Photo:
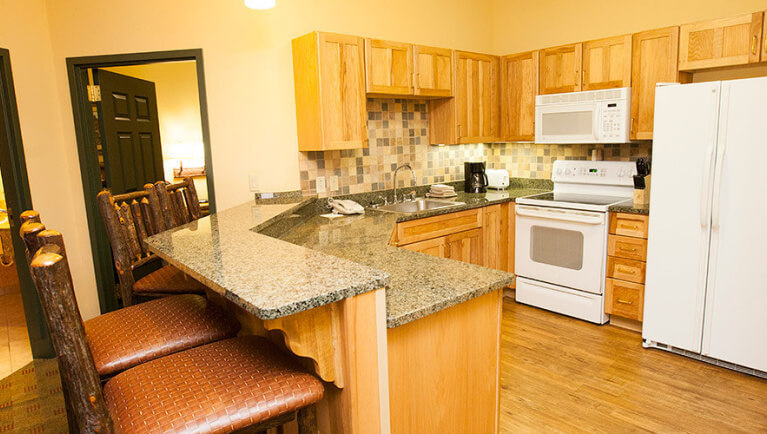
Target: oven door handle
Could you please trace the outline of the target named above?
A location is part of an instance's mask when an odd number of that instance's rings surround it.
[[[534,207],[516,206],[516,216],[539,218],[554,220],[577,223],[596,225],[604,224],[604,214],[595,214],[573,211],[569,211],[556,209],[545,209]]]

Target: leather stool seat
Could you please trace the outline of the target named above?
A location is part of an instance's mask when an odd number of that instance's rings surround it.
[[[321,400],[325,391],[322,382],[304,371],[266,339],[255,336],[246,336],[216,342],[151,361],[121,373],[109,380],[104,387],[104,396],[108,410],[114,422],[115,432],[137,433],[166,432],[224,433],[251,426],[298,410]]]
[[[84,322],[86,338],[94,359],[96,370],[100,376],[108,376],[151,360],[177,352],[234,336],[240,330],[240,324],[234,319],[199,295],[186,294],[167,297],[128,307],[99,316]]]
[[[206,291],[206,286],[182,272],[182,271],[170,265],[167,265],[155,271],[136,281],[133,287],[133,292],[139,295],[154,296],[172,294],[202,294]]]

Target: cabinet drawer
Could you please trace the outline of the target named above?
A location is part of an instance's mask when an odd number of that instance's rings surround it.
[[[643,284],[645,281],[645,270],[646,266],[645,262],[634,260],[608,256],[607,261],[607,277],[634,282]]]
[[[647,240],[617,235],[609,235],[608,240],[608,255],[622,258],[646,261]]]
[[[613,234],[641,238],[647,238],[648,234],[648,216],[642,215],[627,214],[623,213],[619,213],[611,215],[610,224],[610,233]]]
[[[642,321],[643,315],[643,307],[644,285],[607,278],[606,281],[605,306],[605,312],[609,314],[616,315],[625,318]]]
[[[482,227],[482,208],[452,213],[431,217],[404,222],[397,224],[395,244],[399,246],[415,242],[439,237]]]

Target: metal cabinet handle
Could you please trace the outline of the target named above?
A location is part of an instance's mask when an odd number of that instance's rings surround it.
[[[618,271],[622,273],[632,275],[636,275],[637,271],[636,269],[633,269],[625,267],[619,265],[617,266],[616,267],[616,271]]]
[[[634,303],[631,301],[620,299],[616,299],[617,303],[631,305]]]
[[[758,38],[757,35],[753,35],[752,38],[752,47],[751,52],[752,50],[752,55],[756,55],[757,53],[758,42]]]
[[[638,251],[636,247],[630,249],[622,245],[618,245],[618,248],[623,251],[634,252]]]

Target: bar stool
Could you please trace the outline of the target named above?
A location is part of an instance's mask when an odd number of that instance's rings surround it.
[[[145,185],[144,190],[117,195],[113,195],[107,190],[102,191],[96,196],[112,249],[115,267],[118,275],[119,285],[123,306],[131,306],[135,295],[154,298],[177,294],[204,294],[206,286],[171,265],[166,265],[136,281],[134,272],[148,263],[160,259],[145,248],[143,241],[147,237],[197,219],[202,215],[194,184],[191,178],[187,178],[183,181],[166,187],[164,182]]]
[[[210,303],[202,296],[189,294],[167,297],[107,313],[84,322],[84,330],[97,373],[104,378],[142,363],[187,349],[235,336],[240,328],[240,324],[221,309]],[[63,240],[58,232],[47,230],[40,222],[39,213],[25,210],[21,217],[23,222],[20,232],[27,246],[27,259],[31,261],[31,253],[36,251],[44,244],[57,244],[63,252]]]
[[[51,231],[40,238],[40,246],[29,264],[58,358],[71,426],[81,432],[129,432],[133,433],[178,432],[223,433],[247,428],[258,431],[281,425],[299,415],[299,433],[315,432],[313,405],[323,398],[323,384],[313,376],[307,373],[264,338],[249,336],[224,340],[154,360],[123,372],[108,381],[102,391],[77,305],[63,242],[59,233]]]

